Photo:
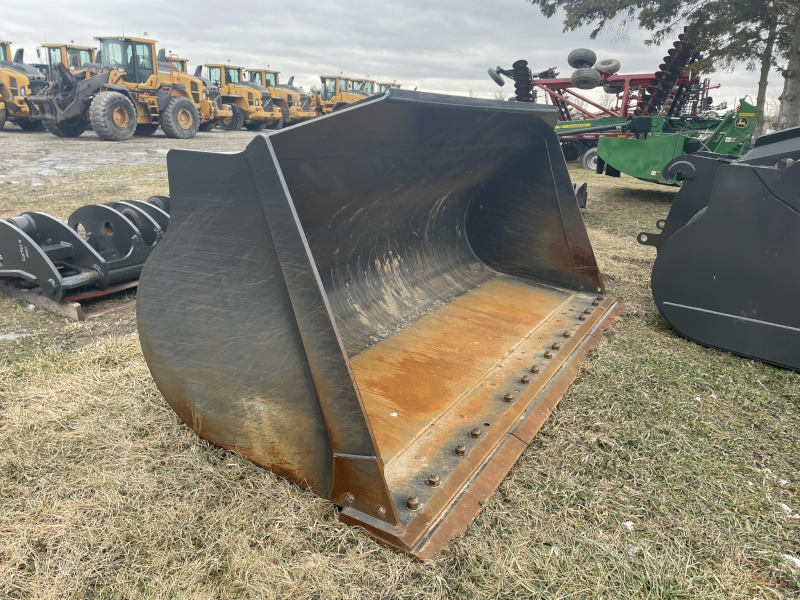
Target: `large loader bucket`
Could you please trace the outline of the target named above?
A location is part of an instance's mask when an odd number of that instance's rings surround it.
[[[180,417],[202,437],[235,451],[343,507],[342,520],[361,526],[389,546],[425,557],[466,528],[518,458],[574,378],[587,350],[596,344],[615,302],[606,296],[553,125],[558,113],[548,107],[393,90],[325,117],[254,139],[242,153],[220,154],[172,150],[168,156],[171,222],[169,230],[144,267],[138,294],[138,325],[143,351],[157,386]]]
[[[760,137],[753,150],[738,161],[717,155],[700,154],[682,157],[669,165],[667,171],[684,173],[686,181],[674,201],[667,219],[658,223],[661,234],[641,233],[639,242],[659,249],[651,279],[654,300],[666,320],[682,335],[699,343],[796,370],[800,368],[800,255],[800,128]]]

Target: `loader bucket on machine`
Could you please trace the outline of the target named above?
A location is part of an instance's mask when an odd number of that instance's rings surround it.
[[[673,175],[680,171],[686,176],[686,181],[674,200],[667,219],[658,223],[661,234],[639,233],[639,243],[655,246],[658,251],[651,278],[654,301],[665,319],[682,335],[701,344],[800,371],[800,310],[797,303],[800,291],[800,127],[759,137],[752,151],[740,160],[702,153],[681,157],[668,165],[664,172]]]
[[[327,116],[255,139],[238,155],[171,150],[168,156],[171,219],[169,232],[145,265],[138,292],[138,328],[144,354],[159,389],[184,422],[204,438],[235,451],[343,507],[341,520],[361,526],[389,546],[422,557],[431,555],[470,524],[568,388],[588,349],[596,345],[609,315],[620,309],[605,292],[553,126],[558,113],[549,107],[393,90]]]

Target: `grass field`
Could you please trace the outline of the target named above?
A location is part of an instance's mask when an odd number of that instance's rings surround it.
[[[679,338],[657,313],[650,295],[649,276],[655,250],[637,245],[635,235],[666,216],[674,190],[624,178],[611,180],[572,168],[575,181],[589,180],[589,206],[584,215],[610,293],[628,309],[583,369],[574,386],[464,537],[454,540],[441,557],[423,564],[383,548],[359,531],[338,523],[336,507],[228,452],[208,445],[182,424],[157,392],[140,352],[132,310],[87,323],[70,323],[3,296],[0,308],[0,598],[188,598],[192,599],[265,598],[799,598],[800,568],[785,555],[800,557],[800,375],[698,346]],[[24,182],[3,186],[2,219],[33,208],[65,217],[76,206],[105,199],[140,198],[167,191],[164,166],[115,166],[78,176],[62,176],[31,190]]]

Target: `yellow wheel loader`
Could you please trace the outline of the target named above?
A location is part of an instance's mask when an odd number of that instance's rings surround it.
[[[368,98],[370,96],[366,92],[353,90],[350,79],[334,75],[324,75],[320,76],[321,84],[320,92],[311,95],[310,97],[312,108],[320,115],[328,114],[349,104]]]
[[[17,51],[17,55],[11,60],[11,42],[0,40],[0,96],[3,106],[0,116],[0,129],[4,126],[6,121],[16,124],[25,131],[40,131],[44,129],[42,123],[31,119],[31,113],[26,100],[29,96],[39,93],[47,87],[48,83],[46,77],[33,66],[23,63],[21,49]]]
[[[283,114],[280,108],[274,105],[273,100],[267,88],[247,80],[244,76],[244,68],[232,65],[212,63],[198,66],[194,75],[207,79],[219,87],[221,100],[223,104],[229,105],[232,112],[230,117],[220,120],[219,124],[222,129],[234,131],[244,127],[251,131],[260,131],[266,128],[279,129],[283,124]]]
[[[274,105],[282,110],[283,125],[290,125],[311,119],[317,116],[317,112],[312,109],[309,97],[303,89],[292,85],[293,77],[289,79],[289,84],[280,84],[279,71],[272,71],[264,69],[247,69],[248,80],[253,83],[266,88],[270,93]]]
[[[198,110],[200,117],[199,131],[210,131],[224,119],[228,119],[233,115],[230,106],[223,104],[220,95],[219,87],[213,83],[200,77],[189,74],[188,69],[188,59],[182,58],[172,54],[167,55],[166,50],[162,48],[158,54],[159,72],[164,75],[169,75],[172,81],[188,86],[192,91],[192,98]],[[198,88],[201,93],[196,93]]]
[[[160,73],[156,61],[155,40],[129,37],[98,37],[100,52],[99,73],[92,69],[72,73],[62,64],[56,65],[60,77],[44,93],[26,98],[32,118],[43,122],[50,132],[62,137],[78,137],[90,126],[103,140],[120,141],[130,139],[136,132],[148,136],[160,126],[168,137],[183,139],[194,137],[198,130],[201,119],[196,105],[207,98],[207,91],[199,80],[180,82],[170,74]]]

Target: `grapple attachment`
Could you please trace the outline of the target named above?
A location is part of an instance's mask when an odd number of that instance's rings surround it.
[[[800,371],[800,310],[797,303],[800,291],[800,127],[760,137],[752,151],[739,160],[717,155],[699,153],[678,158],[667,165],[665,172],[685,174],[686,181],[674,200],[667,219],[658,223],[661,234],[639,233],[639,243],[655,246],[658,251],[651,278],[654,300],[665,319],[681,334],[699,343]]]
[[[342,520],[361,526],[390,547],[427,557],[476,518],[481,503],[494,491],[570,384],[587,349],[597,343],[601,325],[615,305],[605,292],[553,126],[558,113],[548,107],[392,90],[386,94],[289,129],[257,137],[238,155],[172,151],[168,156],[171,210],[170,230],[142,271],[137,303],[138,328],[144,355],[161,393],[186,423],[207,440],[235,451],[343,507]]]

